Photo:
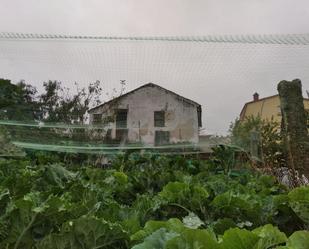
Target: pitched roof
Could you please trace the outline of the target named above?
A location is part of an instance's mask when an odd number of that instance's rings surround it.
[[[245,104],[242,109],[240,115],[240,119],[242,119],[248,105],[254,103],[258,103],[258,102],[266,100],[272,98],[280,96],[277,93],[276,95],[272,95],[267,97],[261,98],[260,99],[255,101],[255,100],[250,101],[246,103]],[[309,101],[309,98],[303,98],[304,100]]]
[[[194,101],[184,97],[174,92],[164,88],[160,86],[153,83],[147,83],[137,88],[122,95],[109,101],[103,103],[95,107],[88,110],[88,112],[92,112],[94,110],[107,104],[109,104],[120,99],[133,93],[143,88],[148,87],[155,87],[174,95],[175,95],[179,98],[180,98],[184,101],[193,105],[196,105],[197,107],[201,107],[201,105]]]

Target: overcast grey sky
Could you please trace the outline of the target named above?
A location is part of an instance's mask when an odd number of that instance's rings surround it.
[[[229,123],[238,115],[244,103],[250,101],[254,91],[260,92],[262,97],[276,93],[276,83],[282,79],[301,78],[304,89],[309,89],[309,50],[308,46],[218,44],[145,42],[105,42],[101,43],[83,42],[66,43],[60,42],[22,42],[0,41],[0,76],[15,80],[24,79],[29,83],[39,85],[43,80],[54,79],[61,80],[70,86],[75,80],[84,83],[98,79],[110,88],[122,79],[127,79],[129,89],[151,81],[177,92],[198,102],[203,105],[203,120],[208,133],[224,133],[228,128]],[[309,0],[96,0],[0,0],[0,31],[9,32],[117,36],[199,36],[219,34],[284,34],[309,33]]]
[[[52,0],[1,0],[0,15],[0,30],[16,32],[59,33],[66,33],[95,35],[99,34],[106,35],[130,35],[134,36],[147,35],[201,35],[210,34],[287,33],[301,33],[308,32],[309,14],[309,4],[307,0]]]

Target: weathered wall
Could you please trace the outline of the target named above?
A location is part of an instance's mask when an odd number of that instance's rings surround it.
[[[170,131],[170,142],[175,143],[185,141],[193,143],[198,143],[198,121],[197,106],[187,102],[175,95],[156,87],[149,86],[139,89],[139,90],[121,98],[115,106],[107,104],[95,110],[95,113],[103,113],[105,117],[112,114],[112,111],[115,107],[128,109],[128,116],[127,123],[129,131],[128,136],[130,142],[141,142],[148,145],[154,145],[155,139],[155,130]],[[154,111],[160,111],[165,110],[165,127],[154,127]],[[112,123],[112,137],[115,138],[115,123]]]

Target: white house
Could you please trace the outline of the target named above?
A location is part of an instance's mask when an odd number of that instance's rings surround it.
[[[148,83],[115,99],[111,100],[89,110],[90,118],[90,124],[107,127],[106,132],[106,138],[112,141],[135,143],[141,143],[150,146],[185,142],[194,143],[198,143],[199,128],[202,125],[201,120],[201,105],[191,100],[181,96],[171,91],[152,83]]]

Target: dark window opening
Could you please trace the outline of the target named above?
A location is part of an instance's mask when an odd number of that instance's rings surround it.
[[[127,129],[121,128],[123,129],[116,129],[116,141],[119,142],[126,142],[128,138],[128,129]]]
[[[102,122],[102,114],[93,114],[93,124],[101,124]]]
[[[164,127],[165,125],[165,112],[163,111],[155,111],[154,114],[154,126],[157,127]]]
[[[108,129],[105,135],[105,139],[104,137],[105,142],[110,143],[112,140],[112,129]]]
[[[119,109],[117,110],[116,111],[116,128],[127,128],[127,116],[128,110],[126,109]]]
[[[199,106],[197,107],[198,119],[198,127],[202,127],[202,111],[201,106]]]
[[[155,144],[156,146],[160,145],[164,145],[169,144],[170,136],[170,132],[168,131],[155,131]]]

